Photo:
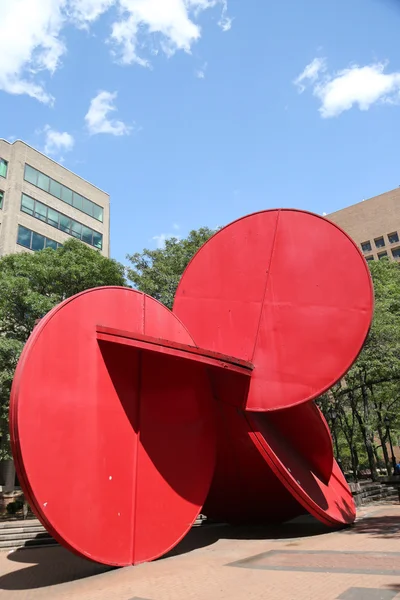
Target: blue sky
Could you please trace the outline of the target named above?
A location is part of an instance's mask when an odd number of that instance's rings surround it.
[[[324,214],[400,186],[400,56],[399,49],[400,3],[395,0],[340,0],[333,2],[287,0],[272,2],[265,0],[40,0],[1,0],[0,44],[0,137],[11,140],[19,137],[111,194],[111,256],[125,262],[125,254],[157,247],[167,235],[185,236],[189,230],[205,225],[215,227],[256,210],[275,207],[297,207]]]

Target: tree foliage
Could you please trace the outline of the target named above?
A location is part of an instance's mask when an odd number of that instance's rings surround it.
[[[373,478],[377,478],[377,467],[384,463],[390,473],[393,468],[392,459],[387,449],[390,431],[395,442],[400,425],[400,264],[386,260],[370,263],[375,293],[375,307],[373,323],[368,338],[358,359],[343,379],[337,384],[320,401],[320,406],[330,422],[333,436],[342,439],[342,449],[339,440],[335,451],[340,457],[349,459],[348,466],[356,479],[363,462],[367,466]]]
[[[127,278],[133,282],[136,288],[160,301],[169,308],[172,308],[175,292],[182,274],[188,263],[197,251],[215,232],[207,227],[203,227],[198,230],[191,231],[186,239],[171,238],[166,240],[164,247],[154,250],[145,249],[140,253],[136,253],[127,257],[133,266],[127,270]]]
[[[23,347],[37,320],[44,316],[48,311],[63,300],[83,290],[106,285],[126,285],[123,266],[115,261],[107,258],[79,241],[72,239],[56,250],[50,248],[34,253],[25,252],[8,255],[0,258],[0,435],[2,442],[0,446],[0,459],[10,458],[8,426],[8,413],[10,389],[16,365]]]

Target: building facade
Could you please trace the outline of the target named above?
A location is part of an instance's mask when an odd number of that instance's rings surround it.
[[[355,241],[362,251],[367,261],[383,259],[387,257],[392,260],[400,260],[400,187],[393,190],[327,215],[325,217],[340,226]]]
[[[109,228],[110,224],[110,204],[109,195],[89,183],[54,161],[19,140],[13,143],[0,139],[0,256],[20,251],[35,251],[47,247],[56,248],[72,237],[80,240],[92,248],[99,250],[105,256],[109,256],[110,244]]]

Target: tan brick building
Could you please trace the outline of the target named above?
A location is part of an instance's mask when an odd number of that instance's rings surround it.
[[[109,195],[97,188],[46,156],[19,140],[13,143],[0,139],[0,255],[26,250],[33,251],[49,247],[56,248],[72,236],[97,249],[105,256],[109,256],[110,241],[109,237],[110,211]]]
[[[359,246],[367,260],[376,260],[386,257],[393,260],[400,260],[400,187],[393,190],[327,215],[326,218],[334,222],[350,235]]]

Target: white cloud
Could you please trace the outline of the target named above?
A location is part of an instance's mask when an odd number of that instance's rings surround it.
[[[78,25],[86,28],[90,23],[94,21],[109,9],[115,4],[115,0],[70,0],[68,14],[75,20]]]
[[[136,63],[148,67],[149,61],[143,53],[148,45],[150,55],[157,54],[159,48],[169,56],[180,50],[190,53],[192,45],[201,37],[201,30],[197,20],[200,12],[220,6],[221,14],[218,24],[226,32],[231,26],[231,20],[227,14],[227,0],[1,0],[0,37],[0,90],[13,94],[26,94],[42,102],[51,104],[54,100],[40,78],[40,71],[44,74],[55,73],[67,49],[62,35],[64,28],[72,24],[79,28],[88,28],[110,9],[114,9],[116,16],[112,13],[112,22],[108,40],[112,45],[114,54],[125,64]]]
[[[179,240],[181,239],[181,237],[175,233],[174,234],[168,233],[161,233],[160,235],[156,235],[151,239],[155,241],[158,248],[164,248],[166,240],[169,239],[173,238]],[[179,224],[175,223],[172,226],[175,231],[178,231],[180,228]]]
[[[294,84],[298,87],[300,94],[306,89],[306,84],[309,82],[314,83],[318,78],[321,72],[326,70],[326,60],[323,58],[315,58],[312,62],[308,64],[300,75],[294,80]]]
[[[202,79],[204,79],[208,64],[207,65],[207,62],[203,64],[203,65],[200,69],[196,70],[195,74],[197,78]]]
[[[316,69],[310,78],[302,76],[313,63],[311,63],[295,81],[295,84],[303,87],[300,91],[304,89],[303,82],[308,79],[313,85],[313,95],[318,98],[321,104],[319,111],[323,118],[335,117],[355,106],[364,111],[368,110],[372,105],[378,102],[395,104],[400,102],[400,72],[385,73],[386,64],[379,62],[365,66],[353,65],[334,74],[327,74],[321,77],[321,69]]]
[[[165,243],[167,239],[169,239],[174,238],[178,240],[180,239],[180,237],[176,235],[161,233],[163,234],[153,236],[152,240],[156,241],[157,248],[161,248],[160,249],[165,247]]]
[[[57,69],[61,57],[65,50],[60,34],[63,24],[62,10],[67,0],[1,0],[0,37],[0,90],[13,94],[26,94],[42,102],[50,103],[54,100],[51,95],[46,92],[42,84],[37,82],[35,76],[39,71],[46,71],[52,73]]]
[[[133,129],[122,121],[108,118],[110,113],[117,110],[115,106],[115,101],[117,97],[117,92],[112,93],[107,91],[100,91],[91,101],[88,112],[85,117],[86,124],[90,135],[101,134],[109,134],[117,136],[128,135],[131,131]]]
[[[59,132],[50,128],[51,127],[47,125],[44,129],[45,135],[45,141],[44,152],[49,155],[53,156],[58,154],[63,151],[71,151],[74,145],[75,141],[72,135],[66,132]]]

